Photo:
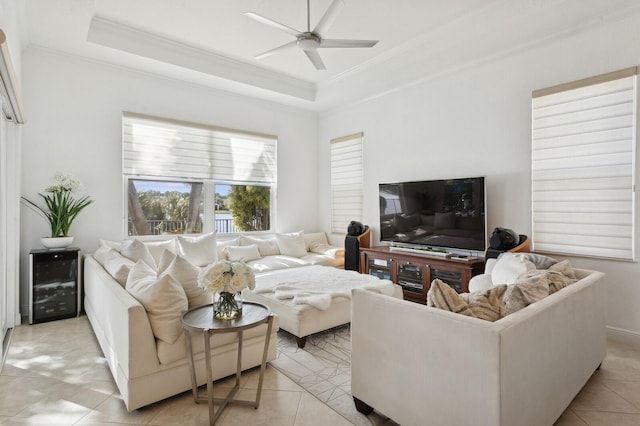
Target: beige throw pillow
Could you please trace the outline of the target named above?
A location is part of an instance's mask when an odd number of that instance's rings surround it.
[[[181,256],[166,250],[163,254],[160,260],[158,271],[159,276],[170,275],[182,286],[188,299],[188,307],[191,308],[198,306],[212,303],[212,295],[198,285],[198,276],[200,269]]]
[[[147,313],[154,336],[170,344],[175,343],[182,331],[181,316],[188,308],[188,299],[182,287],[171,275],[167,274],[159,278],[151,267],[142,261],[138,261],[130,272],[126,284],[126,290],[143,305]]]
[[[161,257],[165,250],[168,250],[174,253],[177,253],[177,246],[175,237],[170,239],[162,241],[152,241],[143,243],[149,250],[153,257],[158,266]]]

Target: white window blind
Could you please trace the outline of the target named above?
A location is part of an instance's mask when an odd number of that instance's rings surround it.
[[[351,220],[362,221],[363,175],[363,133],[353,135],[331,140],[331,191],[332,213],[332,232],[339,233],[345,233]]]
[[[636,122],[636,67],[534,92],[532,103],[532,241],[534,251],[632,260],[634,256],[634,197]]]
[[[276,138],[272,136],[247,133],[198,124],[125,113],[123,117],[123,174],[134,175],[205,179],[224,181],[260,183],[275,183],[277,178],[276,155]]]

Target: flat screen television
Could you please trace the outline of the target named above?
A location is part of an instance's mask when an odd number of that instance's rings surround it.
[[[454,251],[484,251],[486,247],[485,177],[464,178],[379,184],[380,220],[381,241],[390,242],[394,245],[421,248],[450,249]]]

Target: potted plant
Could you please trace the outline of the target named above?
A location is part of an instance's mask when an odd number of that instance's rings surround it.
[[[42,244],[48,248],[59,248],[69,246],[73,241],[73,237],[69,235],[69,230],[71,225],[80,212],[86,207],[93,202],[87,194],[77,198],[71,194],[80,190],[81,185],[78,179],[69,175],[58,173],[53,178],[55,183],[44,190],[45,194],[39,193],[38,195],[45,201],[45,207],[42,207],[34,202],[22,197],[27,203],[35,208],[49,223],[51,231],[51,236],[41,238]]]

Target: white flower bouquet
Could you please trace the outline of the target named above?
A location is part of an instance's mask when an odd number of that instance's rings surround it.
[[[241,302],[241,297],[238,301],[236,295],[246,288],[253,290],[255,287],[255,275],[252,268],[241,262],[233,262],[225,260],[221,260],[202,269],[198,277],[198,285],[203,288],[211,292],[219,294],[218,299],[214,301],[214,315],[219,319],[233,319],[242,314]]]

